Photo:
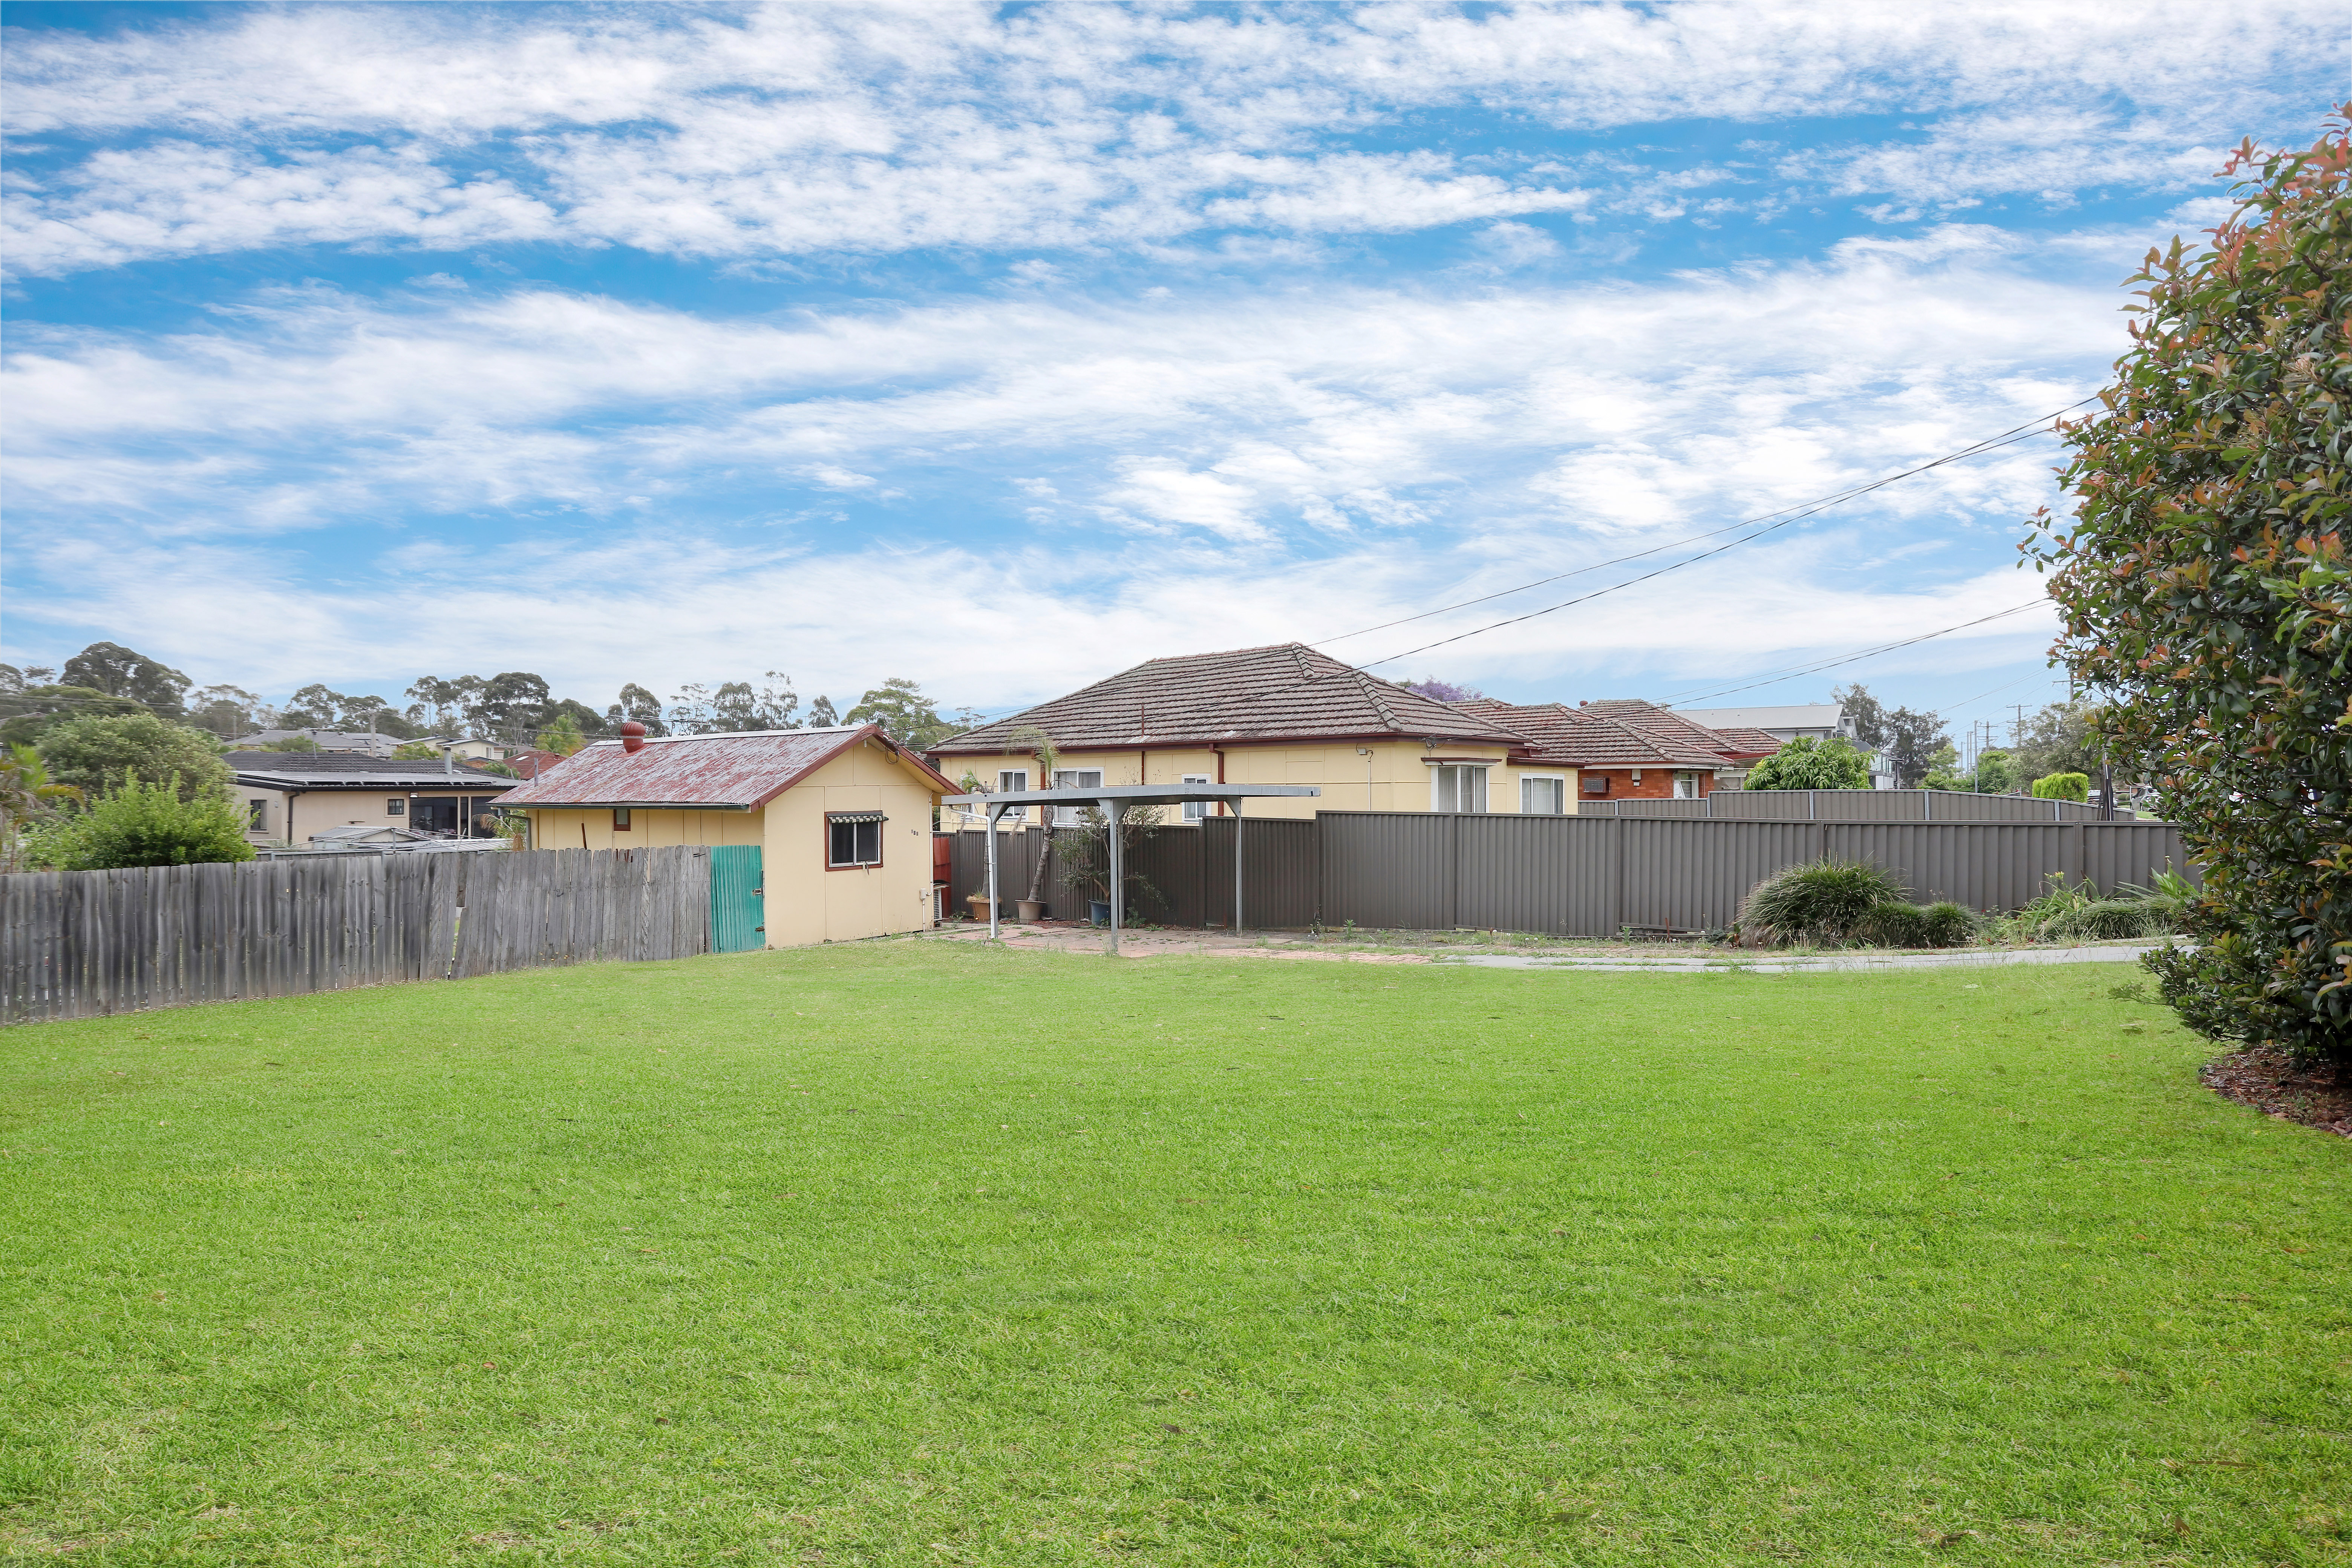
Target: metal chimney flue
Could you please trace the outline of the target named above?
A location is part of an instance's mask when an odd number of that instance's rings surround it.
[[[642,721],[629,721],[624,722],[620,727],[623,746],[625,752],[633,753],[642,750],[646,742],[646,727]]]

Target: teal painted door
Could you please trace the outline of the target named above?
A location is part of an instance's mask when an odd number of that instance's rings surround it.
[[[710,852],[711,943],[713,952],[728,952],[755,950],[765,946],[762,882],[762,852],[759,847],[714,847]]]

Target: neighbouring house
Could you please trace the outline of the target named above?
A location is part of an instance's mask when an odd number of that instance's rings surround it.
[[[751,940],[739,942],[715,928],[713,945],[783,947],[858,939],[929,928],[936,907],[931,837],[939,799],[956,788],[923,758],[894,743],[877,724],[648,738],[631,721],[619,740],[594,742],[517,787],[504,804],[529,817],[532,847],[543,850],[701,845],[714,847],[713,869],[713,921],[731,931],[739,919]]]
[[[1871,753],[1856,738],[1854,722],[1839,703],[1824,703],[1675,710],[1696,722],[1722,731],[1757,731],[1784,742],[1802,737],[1818,741],[1842,737],[1868,757],[1873,788],[1895,789],[1898,781],[1882,756]]]
[[[1686,720],[1713,731],[1754,730],[1764,731],[1783,742],[1801,737],[1821,740],[1841,735],[1852,742],[1854,728],[1840,704],[1770,705],[1734,708],[1669,710]]]
[[[223,757],[234,773],[233,791],[246,815],[247,837],[256,844],[300,847],[325,831],[361,826],[403,828],[436,837],[496,837],[491,809],[518,782],[455,762],[381,758],[352,752],[229,752]]]
[[[542,773],[566,760],[563,753],[535,748],[521,748],[502,758],[504,764],[513,769],[519,777],[527,781],[536,778]]]
[[[1586,802],[1633,798],[1699,798],[1717,787],[1718,777],[1734,764],[1720,737],[1679,723],[1656,721],[1649,704],[1627,702],[1519,705],[1489,699],[1477,699],[1453,705],[1527,736],[1531,749],[1525,755],[1525,766],[1550,765],[1571,773],[1578,781],[1577,793]]]
[[[929,752],[944,775],[973,777],[985,791],[1187,784],[1314,784],[1322,795],[1252,804],[1252,814],[1304,818],[1322,810],[1573,813],[1578,790],[1575,764],[1537,753],[1528,735],[1481,713],[1424,698],[1297,643],[1150,660],[1074,692],[952,738]],[[1032,730],[1050,735],[1058,754],[1053,778],[1039,778]],[[1190,804],[1172,815],[1192,823],[1225,807]],[[1025,825],[1031,812],[1007,813],[1007,827]],[[1054,807],[1073,822],[1079,808]]]
[[[395,737],[372,731],[350,732],[314,728],[282,729],[270,727],[227,742],[231,751],[256,751],[285,742],[308,740],[321,752],[349,752],[388,758],[404,742]]]

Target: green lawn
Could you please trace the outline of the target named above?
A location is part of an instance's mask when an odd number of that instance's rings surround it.
[[[0,1032],[6,1329],[0,1556],[80,1563],[2352,1563],[2352,1144],[2221,1103],[2194,1082],[2204,1048],[2156,1008],[2111,997],[2126,966],[1799,976],[1580,974],[1202,957],[1122,963],[902,942],[643,966],[594,966]]]

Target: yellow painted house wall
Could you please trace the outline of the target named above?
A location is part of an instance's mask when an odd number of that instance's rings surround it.
[[[1224,749],[1223,782],[1233,784],[1302,784],[1320,787],[1321,796],[1255,799],[1244,805],[1244,816],[1307,819],[1319,811],[1430,811],[1433,801],[1428,757],[1484,763],[1489,767],[1488,812],[1517,814],[1522,774],[1564,778],[1567,812],[1575,813],[1578,791],[1575,769],[1511,765],[1504,745],[1444,742],[1429,749],[1417,741],[1376,741],[1311,745],[1233,745]],[[1178,784],[1185,774],[1218,779],[1218,753],[1208,748],[1126,749],[1063,752],[1057,769],[1103,769],[1105,785]],[[1046,787],[1033,755],[943,755],[940,769],[954,780],[970,772],[992,791],[1001,769],[1027,769],[1033,788]]]
[[[777,948],[855,940],[929,929],[932,923],[930,822],[939,794],[935,785],[878,746],[868,742],[832,759],[759,810],[742,811],[635,808],[629,830],[614,831],[610,809],[530,808],[533,848],[583,847],[602,849],[691,845],[746,845],[761,847],[767,947]],[[884,811],[883,863],[876,868],[828,869],[825,816],[834,811]]]

